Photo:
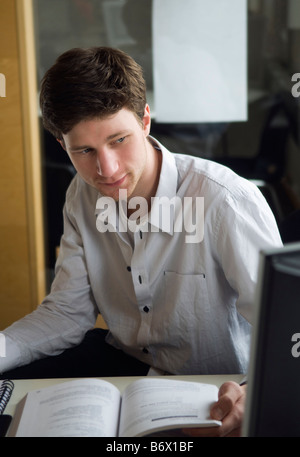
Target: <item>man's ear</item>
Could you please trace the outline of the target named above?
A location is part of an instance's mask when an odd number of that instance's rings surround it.
[[[62,139],[57,138],[56,140],[57,140],[65,151],[66,151],[66,148],[64,140]]]
[[[146,134],[146,136],[148,136],[150,132],[151,123],[151,119],[150,108],[148,104],[146,104],[143,119],[143,129]]]

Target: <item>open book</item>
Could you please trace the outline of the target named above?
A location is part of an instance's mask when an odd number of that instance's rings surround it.
[[[181,429],[185,427],[196,427],[219,426],[221,422],[209,419],[209,412],[211,405],[217,400],[218,388],[213,385],[185,381],[154,378],[144,378],[133,382],[125,389],[122,395],[114,385],[105,380],[93,379],[83,379],[63,382],[52,386],[29,392],[18,406],[8,436],[31,437],[47,436],[58,437],[87,436],[85,437],[131,437],[151,435],[159,431],[173,429]]]

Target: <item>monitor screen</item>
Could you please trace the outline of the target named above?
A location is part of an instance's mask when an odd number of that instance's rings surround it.
[[[272,251],[261,252],[260,261],[260,266],[255,304],[255,315],[253,327],[250,362],[249,366],[247,396],[243,430],[243,436],[263,436],[267,437],[300,436],[300,243],[294,243]]]

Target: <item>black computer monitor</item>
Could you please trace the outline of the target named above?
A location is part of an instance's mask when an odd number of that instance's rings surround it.
[[[283,437],[300,436],[300,243],[287,245],[275,250],[261,252],[260,265],[255,303],[256,307],[254,320],[248,378],[248,385],[245,414],[243,426],[243,435],[253,437]]]

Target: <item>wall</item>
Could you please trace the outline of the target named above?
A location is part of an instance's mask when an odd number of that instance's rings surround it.
[[[24,0],[0,0],[0,73],[5,74],[6,86],[6,97],[0,97],[0,142],[1,146],[0,165],[0,330],[36,307],[44,292],[44,278],[42,213],[39,198],[41,194],[39,158],[37,120],[35,77],[35,64],[29,57],[35,54],[30,51],[31,42],[31,0],[26,0],[26,12]],[[35,93],[32,100],[32,89]]]

